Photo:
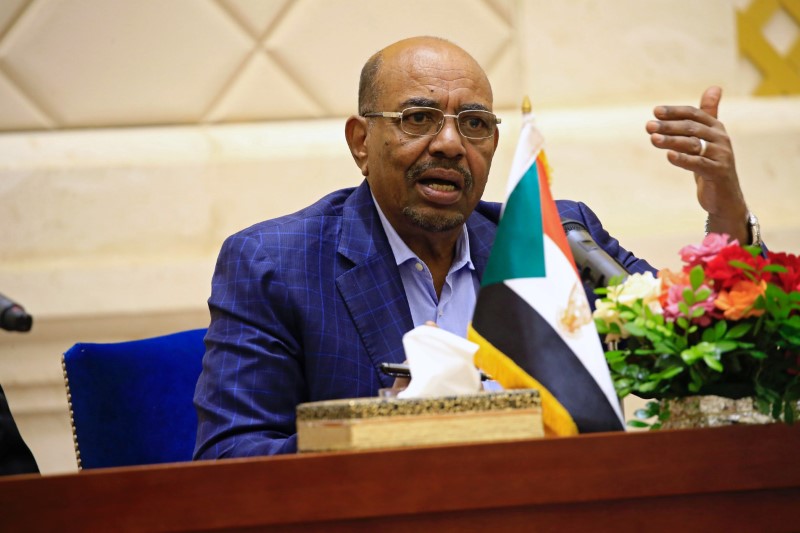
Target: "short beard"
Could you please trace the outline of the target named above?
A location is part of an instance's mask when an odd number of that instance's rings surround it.
[[[444,232],[452,230],[464,224],[466,219],[462,213],[431,214],[427,215],[414,208],[408,207],[404,207],[403,213],[413,224],[427,231],[434,232]]]
[[[427,231],[436,232],[446,232],[457,228],[465,223],[466,217],[461,213],[450,213],[444,212],[440,213],[424,214],[421,210],[406,206],[402,212],[413,224]],[[416,183],[423,173],[434,168],[445,168],[458,171],[464,179],[464,192],[467,193],[471,191],[474,185],[473,177],[469,171],[455,164],[450,164],[439,162],[427,162],[412,166],[406,173],[406,180],[409,185]]]

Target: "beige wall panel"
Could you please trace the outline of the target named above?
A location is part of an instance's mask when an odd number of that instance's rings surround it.
[[[293,0],[219,0],[219,3],[230,11],[233,16],[244,26],[253,37],[259,37],[272,25],[281,14],[285,10],[293,3]]]
[[[238,24],[215,3],[190,0],[140,0],[133,2],[122,0],[39,0],[24,12],[0,45],[0,64],[12,79],[62,126],[105,126],[119,124],[165,123],[199,120],[211,102],[237,68],[253,43]]]
[[[10,26],[19,14],[26,3],[27,3],[31,0],[4,0],[0,5],[0,35],[2,35]]]
[[[247,62],[230,86],[222,95],[220,100],[204,118],[208,121],[215,122],[220,121],[229,122],[263,120],[278,120],[290,118],[311,118],[324,114],[323,109],[305,89],[290,78],[285,71],[275,64],[274,60],[260,50],[248,57]]]
[[[181,254],[204,246],[212,223],[209,217],[210,197],[206,187],[204,159],[208,157],[205,143],[193,152],[191,161],[179,161],[187,154],[174,152],[175,160],[160,160],[171,140],[176,150],[194,144],[175,132],[161,134],[154,132],[134,131],[127,135],[122,132],[101,134],[82,132],[70,136],[62,134],[44,134],[38,137],[26,136],[28,147],[37,145],[41,148],[15,154],[10,151],[24,144],[13,138],[0,138],[0,145],[5,148],[0,166],[0,224],[5,228],[0,258],[6,261],[82,258],[93,255]],[[203,138],[189,134],[189,139]],[[92,145],[92,136],[98,141]]]
[[[432,2],[425,0],[410,0],[399,2],[392,0],[363,1],[353,0],[331,0],[324,2],[309,0],[297,0],[265,43],[271,54],[322,103],[329,115],[348,115],[356,110],[359,72],[370,55],[393,41],[416,35],[435,35],[450,39],[470,51],[482,65],[488,64],[510,39],[510,29],[495,9],[480,0],[460,0],[456,10],[453,2]]]
[[[542,106],[590,106],[625,104],[633,102],[652,102],[697,94],[709,84],[722,84],[734,94],[743,94],[736,77],[738,63],[734,12],[730,0],[710,0],[677,3],[673,0],[619,0],[612,2],[589,0],[573,0],[568,2],[536,1],[520,2],[519,34],[525,86],[535,104]]]
[[[11,129],[25,130],[30,129],[43,129],[55,126],[53,122],[39,110],[37,106],[19,90],[20,89],[4,77],[0,77],[0,117],[2,117],[2,126]]]

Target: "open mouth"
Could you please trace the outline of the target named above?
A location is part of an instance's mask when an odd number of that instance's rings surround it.
[[[437,179],[423,179],[418,182],[422,185],[428,188],[438,192],[453,192],[461,189],[454,183],[449,181]]]
[[[445,179],[426,177],[417,181],[417,186],[422,195],[428,202],[442,206],[452,205],[458,202],[462,196],[462,188],[460,183]]]

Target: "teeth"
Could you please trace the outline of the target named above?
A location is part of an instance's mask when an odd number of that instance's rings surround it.
[[[429,188],[437,191],[446,192],[450,192],[456,190],[455,186],[451,184],[445,184],[431,183],[428,184]]]

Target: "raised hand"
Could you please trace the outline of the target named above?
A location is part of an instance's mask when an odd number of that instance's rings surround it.
[[[657,106],[654,110],[655,119],[645,125],[654,146],[667,150],[667,159],[674,165],[693,172],[697,188],[697,197],[701,206],[708,214],[708,230],[717,233],[725,233],[745,244],[750,240],[747,218],[748,210],[739,184],[731,142],[723,124],[718,119],[718,110],[722,92],[721,88],[712,86],[703,93],[699,108],[691,106]]]

